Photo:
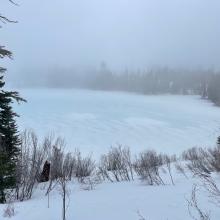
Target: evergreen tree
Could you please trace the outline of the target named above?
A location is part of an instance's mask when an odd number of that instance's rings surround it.
[[[0,203],[4,203],[6,201],[5,194],[6,190],[15,187],[16,178],[15,174],[16,162],[19,152],[19,146],[20,142],[16,123],[15,118],[18,115],[13,111],[12,104],[15,100],[16,102],[25,101],[21,98],[20,98],[18,93],[16,92],[7,91],[3,90],[5,84],[4,79],[4,75],[6,69],[1,67],[0,70],[0,110]],[[0,57],[3,58],[6,56],[11,57],[11,53],[0,47]]]
[[[219,73],[217,74],[212,75],[212,77],[209,83],[208,88],[208,98],[213,102],[218,105],[220,105],[220,75]]]
[[[6,72],[6,68],[0,67],[0,203],[6,203],[6,192],[10,189],[14,188],[16,181],[16,174],[15,172],[16,168],[16,164],[19,153],[19,146],[20,142],[16,122],[14,118],[18,116],[13,110],[12,105],[14,101],[18,102],[26,100],[22,99],[16,91],[8,91],[4,90],[5,83],[4,80],[4,73]],[[6,57],[11,58],[12,54],[11,52],[0,45],[0,60]],[[3,23],[8,22],[12,22],[0,14],[0,19]]]
[[[220,148],[220,135],[217,140],[217,144]]]

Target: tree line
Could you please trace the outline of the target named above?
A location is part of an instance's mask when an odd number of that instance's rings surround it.
[[[119,91],[133,92],[142,94],[153,95],[163,94],[186,95],[199,95],[203,98],[207,99],[220,106],[220,72],[212,70],[198,70],[176,69],[159,67],[145,70],[136,70],[112,71],[104,62],[98,69],[92,68],[83,71],[71,69],[64,69],[64,68],[49,70],[46,72],[41,70],[36,76],[42,75],[41,80],[31,79],[26,76],[27,80],[22,86],[33,86],[37,87],[39,86],[57,88],[82,88],[94,90]]]
[[[152,95],[163,94],[200,95],[203,98],[211,100],[214,104],[220,105],[220,73],[210,70],[198,70],[190,71],[190,70],[163,68],[157,68],[149,70],[141,71],[125,71],[119,74],[112,72],[105,67],[101,67],[99,71],[98,71],[89,78],[84,86],[91,89],[106,90],[112,90],[134,92],[142,94],[154,94]]]

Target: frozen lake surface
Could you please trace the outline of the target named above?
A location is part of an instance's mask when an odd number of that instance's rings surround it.
[[[66,149],[70,151],[79,148],[82,152],[97,155],[108,150],[110,146],[119,144],[129,146],[133,152],[139,152],[145,149],[154,149],[158,151],[169,153],[177,153],[181,152],[185,149],[195,146],[209,147],[215,145],[217,136],[220,135],[220,108],[214,106],[210,103],[201,99],[197,96],[176,96],[166,95],[150,96],[116,92],[106,92],[96,91],[61,89],[24,89],[20,91],[22,96],[28,100],[28,103],[16,107],[17,111],[21,117],[17,120],[21,129],[30,128],[34,130],[41,137],[51,133],[64,137],[67,144]]]

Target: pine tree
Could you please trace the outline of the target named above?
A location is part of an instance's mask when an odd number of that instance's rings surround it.
[[[16,91],[5,91],[4,88],[5,84],[4,79],[4,73],[6,72],[6,68],[0,67],[0,203],[6,203],[6,192],[10,189],[14,188],[16,183],[16,172],[15,174],[17,160],[19,153],[19,146],[20,142],[19,138],[18,131],[15,119],[18,115],[13,111],[12,105],[14,101],[19,102],[26,100],[22,99]],[[11,52],[0,45],[0,60],[6,57],[11,58],[12,56]],[[0,21],[4,23],[11,22],[10,20],[0,14]],[[12,2],[14,1],[9,1]]]
[[[3,90],[5,84],[4,79],[4,74],[7,69],[1,68],[0,69],[0,84],[0,141],[0,203],[4,203],[6,201],[6,197],[5,193],[6,189],[14,188],[16,181],[15,173],[16,165],[16,161],[19,154],[19,146],[20,142],[16,123],[15,118],[18,115],[13,111],[12,106],[13,101],[18,101],[16,102],[25,101],[18,96],[20,95],[16,92],[12,92]],[[0,53],[0,57],[3,58],[6,56],[11,56],[11,52],[4,50],[0,47],[1,48]]]
[[[17,158],[19,154],[19,147],[20,141],[17,128],[16,122],[14,118],[15,117],[17,116],[13,111],[11,106],[10,106],[12,102],[12,98],[7,95],[10,95],[6,92],[4,92],[3,99],[1,99],[0,104],[1,108],[0,113],[0,134],[1,142],[0,171],[0,202],[4,203],[5,201],[5,189],[13,188],[15,186],[16,180],[16,176],[15,174]],[[1,94],[2,96],[2,91]]]

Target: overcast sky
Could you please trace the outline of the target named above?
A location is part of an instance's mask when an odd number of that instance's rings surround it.
[[[74,66],[98,66],[101,61],[105,61],[112,69],[135,68],[143,68],[156,65],[175,67],[200,68],[220,68],[220,0],[77,0],[16,0],[20,5],[19,7],[13,6],[6,0],[1,0],[1,13],[6,15],[13,19],[18,20],[19,24],[10,24],[6,25],[0,30],[1,34],[0,36],[1,44],[5,45],[13,51],[15,60],[9,64],[9,68],[12,72],[27,69],[41,68],[53,66],[69,67]]]

